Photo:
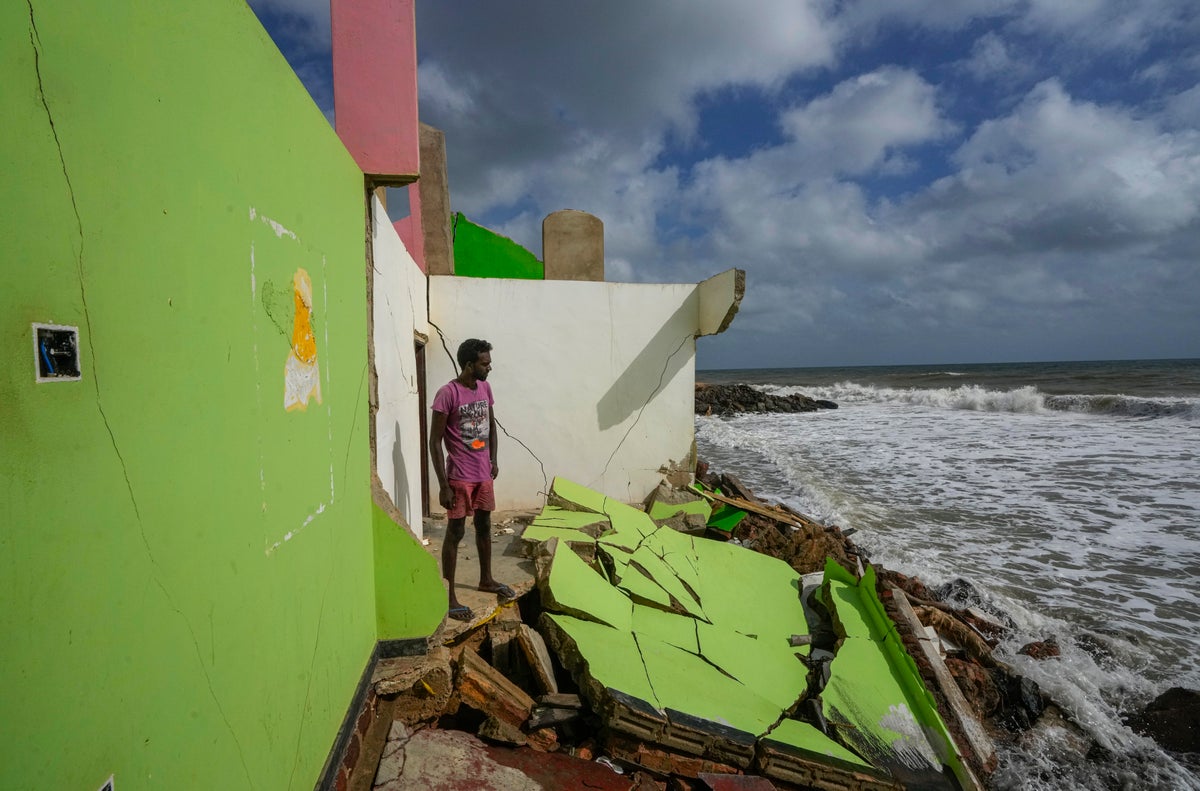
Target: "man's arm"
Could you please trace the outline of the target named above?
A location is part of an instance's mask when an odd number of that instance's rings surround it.
[[[489,403],[489,448],[491,464],[491,474],[493,479],[498,478],[498,449],[497,444],[498,434],[493,407]]]
[[[443,441],[447,420],[447,414],[442,412],[434,411],[432,424],[430,429],[429,450],[438,481],[439,487],[438,501],[443,507],[449,509],[453,504],[453,494],[448,484],[443,446]]]

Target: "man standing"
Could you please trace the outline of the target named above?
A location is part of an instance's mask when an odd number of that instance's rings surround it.
[[[491,368],[491,344],[484,340],[468,339],[459,346],[457,353],[461,374],[438,390],[432,405],[433,415],[429,447],[439,486],[439,502],[447,511],[447,533],[442,549],[442,572],[449,585],[449,617],[467,622],[475,616],[470,609],[458,602],[455,591],[455,577],[458,546],[465,533],[465,521],[468,513],[473,513],[476,546],[480,567],[479,590],[495,593],[501,601],[513,598],[513,590],[492,578],[491,559],[490,513],[495,507],[493,481],[498,474],[494,401],[487,378]]]

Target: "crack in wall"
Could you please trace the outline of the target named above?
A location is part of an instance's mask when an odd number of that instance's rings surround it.
[[[354,409],[352,421],[347,440],[347,447],[344,461],[343,476],[343,492],[348,491],[347,485],[348,481],[349,459],[350,453],[353,446],[353,437],[357,422],[358,409]],[[354,404],[361,403],[362,392],[370,365],[369,362],[364,364],[356,397]]]
[[[32,0],[27,0],[30,22],[30,40],[33,56],[38,95],[46,116],[54,140],[69,198],[72,206],[79,246],[76,261],[80,297],[85,321],[89,360],[93,382],[96,392],[96,405],[123,473],[130,499],[139,523],[141,519],[140,511],[132,485],[127,465],[103,407],[97,366],[93,331],[87,297],[84,266],[84,245],[85,239],[79,207],[55,121],[46,94],[41,69],[41,41]]]
[[[507,437],[519,445],[538,463],[543,479],[543,490],[537,493],[548,498],[550,484],[543,461],[537,456],[527,444],[517,437],[511,434],[498,418],[493,417],[497,426]],[[427,321],[437,332],[441,343],[451,363],[457,377],[460,372],[456,359],[449,349],[443,332],[439,326],[431,320]]]
[[[129,473],[128,466],[103,406],[94,336],[87,296],[84,256],[85,238],[81,215],[62,144],[47,96],[41,70],[41,41],[32,0],[27,0],[30,23],[30,37],[38,95],[54,140],[74,217],[79,244],[76,259],[76,267],[89,356],[89,364],[96,393],[96,405],[116,456],[119,462],[147,556],[153,567],[161,573],[162,569],[151,548]],[[251,788],[255,787],[241,742],[228,717],[212,685],[212,679],[205,664],[198,637],[191,621],[176,604],[157,573],[152,579],[166,599],[169,609],[180,617],[187,629],[211,698],[234,742],[244,771]]]

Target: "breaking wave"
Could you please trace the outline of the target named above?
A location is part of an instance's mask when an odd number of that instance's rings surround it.
[[[1131,418],[1171,418],[1194,420],[1200,418],[1200,399],[1181,397],[1148,398],[1115,394],[1095,394],[1047,395],[1032,385],[1009,390],[991,390],[975,385],[933,389],[911,388],[883,388],[851,382],[842,382],[827,387],[759,386],[763,391],[780,395],[798,393],[843,404],[866,403],[892,403],[945,409],[983,412],[1040,414],[1050,412],[1067,412]]]

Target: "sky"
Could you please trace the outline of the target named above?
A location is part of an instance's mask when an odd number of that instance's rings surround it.
[[[1141,358],[1200,357],[1200,2],[1177,0],[762,0],[758,2],[417,0],[420,119],[445,131],[451,208],[541,254],[541,220],[567,207],[596,214],[605,225],[606,280],[633,282],[697,282],[733,266],[746,271],[747,289],[738,316],[724,334],[699,340],[697,364],[701,369]],[[332,118],[328,0],[251,0],[250,4],[327,117]]]

